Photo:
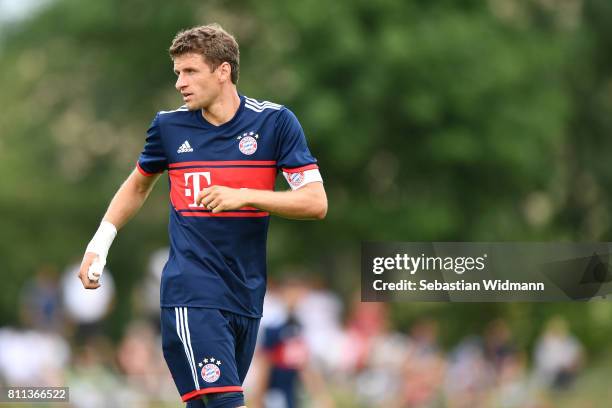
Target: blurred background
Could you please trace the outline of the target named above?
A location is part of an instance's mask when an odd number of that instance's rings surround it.
[[[83,252],[116,189],[134,167],[149,124],[157,111],[181,106],[167,49],[177,30],[216,21],[235,35],[241,47],[240,93],[289,106],[300,119],[324,177],[330,205],[327,219],[321,223],[272,219],[268,242],[270,287],[256,357],[245,385],[250,407],[288,408],[287,395],[304,407],[610,407],[612,367],[612,306],[609,302],[481,304],[415,303],[359,303],[360,242],[365,240],[432,241],[610,241],[612,185],[612,2],[608,0],[385,0],[222,1],[100,0],[0,0],[0,385],[68,385],[73,407],[161,407],[182,406],[161,355],[158,316],[159,274],[167,256],[168,190],[161,181],[139,215],[119,233],[111,251],[102,290],[85,293],[75,275]]]

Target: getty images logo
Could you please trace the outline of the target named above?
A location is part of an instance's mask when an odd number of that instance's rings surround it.
[[[203,207],[202,204],[197,205],[196,201],[198,194],[203,188],[211,185],[211,179],[210,172],[196,172],[192,173],[184,173],[185,183],[185,197],[193,197],[193,202],[188,205],[190,207]],[[202,178],[204,179],[206,184],[204,186],[201,182]]]

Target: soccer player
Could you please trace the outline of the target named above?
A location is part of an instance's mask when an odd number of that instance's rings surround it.
[[[241,387],[253,355],[266,284],[266,238],[270,214],[296,219],[323,219],[327,211],[327,200],[316,160],[309,151],[303,131],[295,115],[288,109],[275,103],[256,100],[239,94],[236,87],[239,75],[239,49],[236,40],[217,24],[190,28],[178,33],[169,50],[177,77],[175,86],[182,96],[185,104],[176,110],[158,112],[147,132],[146,143],[135,168],[114,196],[98,229],[88,246],[78,275],[86,289],[96,289],[111,244],[118,230],[139,210],[162,172],[167,170],[170,184],[170,214],[169,219],[170,255],[163,272],[160,293],[163,353],[181,397],[190,407],[233,408],[245,406]],[[286,191],[273,191],[276,175],[281,171],[292,189]]]

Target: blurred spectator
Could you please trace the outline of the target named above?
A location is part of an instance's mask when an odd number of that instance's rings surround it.
[[[295,315],[303,327],[303,334],[311,354],[311,361],[326,372],[336,371],[340,366],[342,352],[341,348],[343,335],[341,321],[342,303],[338,295],[326,288],[322,281],[315,278],[310,280],[310,290],[306,291],[304,297],[296,306]]]
[[[401,402],[400,406],[411,407],[421,407],[440,406],[442,399],[442,386],[446,368],[446,364],[444,356],[440,351],[438,343],[438,326],[436,322],[430,319],[424,319],[415,323],[410,332],[410,338],[403,370],[403,389],[399,398]]]
[[[449,358],[448,369],[446,373],[445,386],[446,403],[449,408],[468,408],[485,407],[489,406],[488,401],[489,393],[495,383],[494,369],[485,357],[484,347],[480,338],[474,336],[466,339],[459,344],[452,352]]]
[[[46,331],[61,332],[64,324],[59,285],[59,279],[57,271],[52,267],[48,265],[41,265],[36,272],[32,279],[25,284],[20,297],[20,316],[21,320],[26,326],[34,329]]]
[[[264,301],[264,310],[263,315],[260,321],[260,329],[259,333],[260,337],[264,328],[271,326],[277,326],[287,319],[288,310],[284,302],[280,288],[277,283],[272,280],[268,282],[268,287]]]
[[[582,364],[583,358],[582,344],[573,336],[569,332],[567,321],[563,318],[559,316],[553,318],[548,322],[544,331],[537,342],[534,355],[535,365],[535,375],[537,380],[552,389],[561,390],[569,388],[572,384]]]
[[[406,336],[392,329],[388,313],[388,305],[381,303],[363,303],[356,297],[353,306],[353,310],[347,326],[347,333],[343,349],[347,358],[349,373],[354,379],[354,387],[357,397],[367,406],[386,407],[395,405],[397,396],[401,394],[402,382],[402,372],[408,349],[408,340]]]
[[[317,406],[324,407],[332,406],[331,400],[328,396],[320,372],[311,364],[309,348],[304,335],[303,326],[296,315],[296,309],[310,290],[302,279],[293,277],[283,282],[277,292],[278,300],[281,300],[284,311],[281,315],[278,310],[273,321],[268,320],[261,330],[260,345],[253,364],[257,377],[253,385],[253,391],[249,399],[249,406],[255,407],[278,408],[294,408],[299,406],[299,392],[302,384]]]
[[[163,400],[168,396],[172,397],[168,402],[176,402],[174,391],[175,387],[161,353],[160,340],[156,336],[156,331],[146,321],[135,321],[130,323],[124,336],[118,346],[116,355],[119,368],[130,387],[150,399],[157,400]]]
[[[526,367],[526,358],[524,353],[514,352],[505,356],[497,374],[497,383],[495,391],[495,397],[493,402],[493,406],[503,408],[536,407],[529,384]]]
[[[0,377],[4,378],[4,382],[8,385],[13,386],[60,386],[64,380],[63,376],[70,357],[70,350],[66,340],[54,333],[29,330],[25,331],[8,328],[2,328],[0,332]]]
[[[268,327],[275,327],[280,325],[287,320],[288,316],[287,309],[282,298],[278,284],[274,280],[269,279],[263,307],[263,315],[260,321],[256,350],[250,367],[246,377],[243,383],[243,387],[247,401],[251,401],[253,392],[261,394],[262,383],[260,381],[261,371],[266,369],[259,360],[261,352],[260,350],[262,341],[263,334]],[[260,394],[255,398],[263,398]]]
[[[512,365],[516,361],[517,347],[512,338],[510,329],[506,321],[500,318],[493,321],[489,324],[485,332],[484,344],[485,348],[485,355],[488,360],[496,371],[497,374],[504,370],[504,365],[507,360],[511,360]]]
[[[70,388],[70,397],[71,405],[76,408],[137,407],[145,407],[145,400],[136,393],[129,390],[121,379],[116,376],[112,362],[113,348],[108,339],[100,336],[93,337],[89,336],[85,341],[83,345],[79,346],[76,352],[67,384]]]
[[[145,319],[151,324],[156,333],[159,333],[161,328],[160,323],[160,286],[162,273],[169,256],[169,247],[163,247],[153,252],[149,259],[146,272],[141,285],[136,285],[133,292],[133,303],[136,315]]]
[[[438,342],[438,325],[433,319],[425,318],[420,320],[415,323],[410,331],[411,349],[410,348],[411,355],[423,355],[435,353],[438,353],[440,348]]]
[[[63,276],[61,284],[65,310],[70,320],[76,327],[76,340],[82,341],[89,337],[97,335],[101,330],[100,325],[111,309],[114,298],[115,290],[114,281],[109,270],[105,269],[101,281],[101,287],[95,290],[85,290],[81,282],[77,277],[79,270],[79,265],[75,264],[67,268]]]
[[[48,265],[42,265],[30,281],[26,283],[20,297],[19,314],[23,329],[5,327],[0,329],[0,382],[12,386],[61,386],[64,381],[64,374],[70,360],[70,349],[68,344],[60,334],[64,326],[56,271]]]
[[[351,309],[342,346],[343,353],[342,365],[342,369],[348,373],[360,371],[366,367],[374,340],[378,336],[386,332],[387,316],[388,305],[383,303],[367,302],[361,302],[359,293],[353,300]]]

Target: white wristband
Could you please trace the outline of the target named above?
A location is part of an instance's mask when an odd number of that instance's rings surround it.
[[[102,221],[97,231],[87,247],[86,252],[92,252],[98,254],[98,258],[91,264],[88,270],[88,278],[92,281],[99,281],[103,273],[104,267],[106,263],[106,258],[111,245],[117,233],[116,227],[111,223],[107,221]]]
[[[109,250],[112,243],[117,234],[117,230],[115,226],[111,223],[107,221],[102,221],[97,231],[87,247],[86,252],[92,252],[98,254],[99,258],[105,261]]]

